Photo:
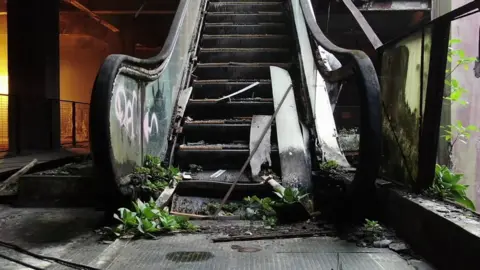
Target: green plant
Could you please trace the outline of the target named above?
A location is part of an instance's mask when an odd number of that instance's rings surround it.
[[[303,194],[296,188],[287,187],[283,192],[282,192],[278,190],[274,192],[276,194],[281,198],[283,203],[291,204],[294,203],[299,202],[309,194]]]
[[[241,204],[231,202],[231,203],[224,204],[221,210],[225,212],[228,215],[233,215],[233,213],[240,209],[241,209],[242,205],[239,205]],[[207,210],[207,214],[211,215],[215,214],[218,209],[220,206],[220,204],[218,203],[209,203],[208,202],[206,212]]]
[[[182,179],[179,169],[171,166],[167,167],[162,166],[161,160],[157,157],[146,155],[144,163],[142,167],[136,167],[132,177],[140,180],[136,182],[144,192],[148,194],[147,198],[154,195],[158,196],[158,192],[162,192],[166,188],[174,184]]]
[[[464,174],[457,174],[447,167],[447,166],[436,164],[435,171],[435,177],[432,185],[426,193],[441,199],[451,199],[461,204],[470,209],[475,210],[473,202],[467,197],[466,192],[468,185],[458,184]],[[447,72],[445,81],[445,85],[450,88],[450,94],[443,98],[453,103],[457,103],[465,106],[469,103],[463,99],[463,95],[469,91],[463,88],[457,80],[451,77],[452,74],[458,67],[463,66],[465,70],[468,70],[470,64],[478,59],[474,57],[467,57],[464,51],[454,49],[452,45],[462,42],[456,38],[449,41],[447,60],[454,65],[453,69],[445,71]],[[469,125],[465,126],[459,119],[454,125],[447,125],[441,127],[444,133],[442,136],[449,144],[449,156],[452,156],[453,148],[457,142],[467,143],[473,132],[479,132],[480,128],[474,125]]]
[[[277,220],[275,211],[273,207],[276,202],[272,200],[272,199],[268,197],[260,199],[256,195],[251,197],[245,197],[244,200],[247,204],[246,211],[246,219],[260,219],[264,221],[264,225],[272,227],[276,225]]]
[[[158,208],[153,199],[146,203],[138,199],[133,203],[134,211],[127,208],[122,208],[118,209],[119,214],[114,214],[114,218],[121,222],[113,231],[117,237],[124,236],[138,236],[138,235],[150,237],[155,237],[153,235],[161,232],[181,230],[188,231],[193,231],[197,229],[194,225],[189,222],[186,218],[170,215],[168,212],[168,208],[162,209]]]
[[[445,84],[450,90],[450,94],[444,98],[444,99],[464,105],[468,104],[467,100],[462,99],[464,94],[468,92],[465,88],[463,88],[457,80],[451,77],[452,74],[458,67],[463,66],[465,70],[468,70],[470,64],[476,61],[476,57],[466,57],[464,50],[455,50],[452,45],[460,43],[461,41],[457,39],[453,39],[449,41],[449,45],[447,57],[450,63],[454,64],[454,69],[445,71],[447,72]],[[469,125],[465,127],[461,121],[457,121],[457,123],[453,125],[447,125],[441,127],[446,135],[442,135],[450,144],[450,154],[455,144],[458,141],[464,142],[471,137],[471,133],[480,131],[478,127],[474,125]]]
[[[371,220],[366,218],[365,221],[365,223],[363,225],[363,230],[367,232],[369,232],[375,235],[379,234],[380,233],[383,231],[383,227],[375,220]]]
[[[459,184],[459,182],[462,178],[464,174],[457,174],[453,172],[446,166],[437,164],[435,170],[435,176],[434,183],[428,192],[432,195],[437,197],[441,199],[448,199],[453,200],[461,204],[470,209],[475,210],[475,206],[471,200],[467,197],[466,192],[468,185]]]
[[[329,160],[329,161],[324,162],[320,164],[320,170],[327,171],[325,172],[330,172],[337,169],[339,166],[337,162],[333,160]]]

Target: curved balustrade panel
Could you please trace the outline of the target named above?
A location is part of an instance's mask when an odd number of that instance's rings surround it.
[[[357,188],[366,189],[373,187],[375,181],[378,173],[381,151],[380,140],[381,142],[382,123],[380,101],[380,86],[375,68],[369,57],[362,51],[341,48],[332,43],[324,34],[316,22],[310,1],[308,0],[291,0],[294,1],[299,1],[308,30],[310,34],[316,43],[327,51],[338,56],[343,56],[351,62],[347,64],[352,64],[358,88],[360,92],[360,104],[361,110],[359,162],[356,172],[355,178],[352,184],[353,190]]]
[[[120,187],[126,180],[125,176],[131,173],[135,167],[141,165],[145,155],[154,155],[165,159],[168,146],[168,137],[171,126],[173,112],[178,93],[185,83],[188,72],[190,52],[205,0],[181,0],[167,39],[161,52],[155,57],[148,59],[139,59],[123,55],[111,55],[106,59],[97,76],[92,93],[90,119],[91,149],[96,167],[104,177],[115,180]]]

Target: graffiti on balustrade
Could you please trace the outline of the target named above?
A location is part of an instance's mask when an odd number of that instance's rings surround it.
[[[151,135],[153,135],[159,132],[158,121],[157,117],[155,113],[150,114],[150,112],[148,109],[144,116],[143,125],[143,131],[145,142],[148,143]],[[151,115],[151,117],[148,116]]]
[[[134,124],[134,110],[137,103],[137,92],[133,90],[131,98],[127,98],[126,92],[124,87],[120,87],[115,93],[114,102],[115,110],[115,114],[121,128],[123,128],[130,139],[133,140],[135,139]]]
[[[138,106],[138,98],[137,91],[133,91],[131,97],[129,98],[126,93],[125,88],[121,87],[116,91],[114,99],[115,114],[120,126],[131,140],[135,140],[135,118],[136,106]],[[146,143],[148,143],[151,135],[153,135],[159,132],[159,126],[157,117],[155,113],[148,110],[144,113],[143,122],[143,135]]]

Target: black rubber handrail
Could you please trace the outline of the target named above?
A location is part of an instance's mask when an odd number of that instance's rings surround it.
[[[351,192],[355,193],[373,190],[380,165],[382,124],[381,109],[380,86],[375,68],[371,60],[363,51],[355,50],[351,50],[339,47],[330,41],[324,34],[318,25],[314,17],[313,12],[309,3],[310,0],[299,0],[306,24],[309,31],[314,40],[327,51],[335,55],[340,55],[348,59],[353,68],[359,90],[361,114],[360,133],[359,162],[354,179],[350,186]],[[363,194],[355,194],[361,196]]]
[[[138,81],[145,83],[153,81],[160,77],[168,62],[169,57],[173,52],[179,36],[181,27],[186,13],[188,9],[188,4],[189,0],[180,0],[177,10],[170,28],[168,36],[161,51],[156,56],[146,59],[141,59],[126,55],[116,54],[110,55],[106,58],[99,71],[95,80],[92,92],[90,108],[90,144],[92,157],[96,165],[102,165],[97,170],[101,177],[106,180],[101,183],[106,185],[103,190],[111,197],[112,204],[116,199],[123,197],[116,182],[124,175],[116,175],[117,171],[114,167],[113,154],[110,141],[109,122],[110,106],[108,106],[106,101],[111,100],[115,80],[120,73],[134,78]]]

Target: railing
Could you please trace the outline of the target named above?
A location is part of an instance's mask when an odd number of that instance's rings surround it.
[[[74,147],[87,145],[89,142],[89,109],[90,105],[86,103],[62,100],[50,100],[59,103],[60,109],[60,136],[61,144],[66,147]],[[5,94],[0,94],[0,152],[5,152],[9,150],[8,118],[8,113],[9,95]]]
[[[154,57],[147,59],[140,59],[125,55],[110,55],[104,62],[98,73],[92,93],[90,115],[91,150],[95,165],[99,172],[103,174],[103,178],[116,181],[106,183],[113,195],[128,195],[120,189],[123,194],[116,193],[123,182],[122,178],[132,172],[135,166],[141,165],[145,155],[154,155],[164,159],[167,151],[173,113],[178,94],[186,84],[189,72],[188,65],[194,50],[192,46],[196,46],[196,32],[199,25],[200,16],[205,7],[206,0],[181,0],[179,4],[167,39],[160,53]]]
[[[80,145],[88,144],[89,140],[89,113],[90,105],[87,103],[60,100],[60,114],[61,136],[60,135],[62,145],[76,147]]]

